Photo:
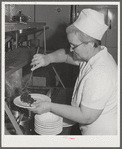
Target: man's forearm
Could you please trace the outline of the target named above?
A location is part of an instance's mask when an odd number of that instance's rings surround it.
[[[87,119],[86,118],[81,111],[79,107],[75,107],[68,105],[53,103],[51,103],[51,111],[61,116],[71,120],[75,122],[82,123],[83,124],[87,124]]]
[[[47,55],[49,59],[50,63],[62,63],[63,62],[74,65],[79,65],[79,64],[75,62],[73,58],[73,54],[72,53],[68,53],[68,55],[65,50],[66,49],[60,49]]]
[[[67,55],[65,49],[60,49],[47,55],[50,61],[50,63],[58,63],[65,62],[67,58]]]

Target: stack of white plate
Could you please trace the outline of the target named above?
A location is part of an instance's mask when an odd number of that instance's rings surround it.
[[[39,115],[36,114],[35,117],[34,127],[35,127],[34,129],[37,134],[44,135],[55,135],[61,133],[63,128],[62,126],[63,122],[63,118],[57,115],[50,112],[49,112]]]

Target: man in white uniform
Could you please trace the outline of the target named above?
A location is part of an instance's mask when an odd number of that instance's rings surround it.
[[[71,25],[66,29],[67,35],[68,40],[70,45],[70,53],[66,54],[65,49],[60,49],[52,53],[46,55],[38,54],[34,55],[31,65],[37,65],[31,70],[33,71],[39,67],[46,66],[51,63],[59,63],[63,62],[75,65],[79,65],[79,69],[80,69],[78,78],[77,78],[72,97],[71,105],[67,105],[47,102],[41,102],[41,104],[37,105],[36,108],[30,109],[34,112],[40,114],[51,111],[61,116],[69,119],[75,122],[78,122],[82,135],[117,135],[117,66],[112,56],[108,52],[106,47],[101,45],[101,40],[108,27],[104,22],[104,14],[103,14],[92,9],[83,9],[80,14],[77,20]]]

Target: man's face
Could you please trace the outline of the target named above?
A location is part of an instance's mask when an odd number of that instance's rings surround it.
[[[91,46],[88,42],[84,42],[80,41],[77,35],[73,33],[71,33],[67,35],[68,40],[70,44],[70,51],[74,53],[77,57],[77,58],[81,60],[88,61],[92,53],[90,52],[92,52],[91,47]]]

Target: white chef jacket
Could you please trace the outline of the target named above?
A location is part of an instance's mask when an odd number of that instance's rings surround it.
[[[71,105],[74,106],[80,106],[81,104],[89,108],[96,109],[103,109],[103,111],[96,121],[91,124],[87,125],[85,125],[79,124],[81,132],[84,135],[116,135],[117,133],[117,82],[117,66],[113,58],[108,52],[106,47],[102,46],[102,50],[90,59],[87,63],[85,62],[81,62],[80,65],[80,70],[78,78],[77,78],[73,93]]]

